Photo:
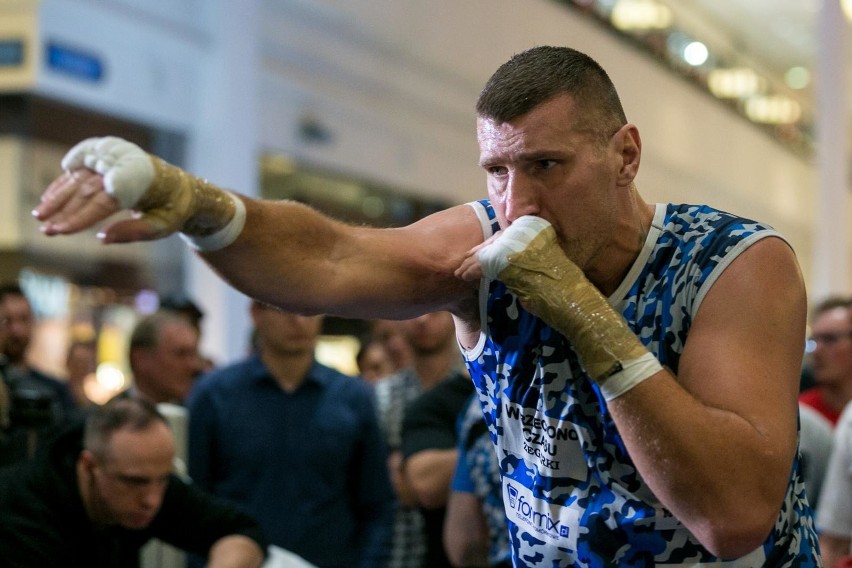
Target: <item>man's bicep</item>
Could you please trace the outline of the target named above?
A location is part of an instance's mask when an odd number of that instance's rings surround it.
[[[745,419],[769,439],[784,441],[784,445],[795,444],[795,413],[801,362],[804,346],[804,328],[807,308],[801,275],[793,253],[786,243],[776,238],[766,238],[752,245],[727,267],[708,292],[694,319],[680,362],[677,375],[682,386],[707,405],[736,413]]]

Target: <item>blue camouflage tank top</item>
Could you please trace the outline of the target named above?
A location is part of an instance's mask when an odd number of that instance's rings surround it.
[[[475,384],[492,440],[496,444],[503,481],[503,492],[515,567],[526,567],[714,565],[736,567],[793,567],[818,566],[816,537],[797,452],[782,509],[771,534],[762,546],[738,560],[722,562],[701,546],[692,534],[660,503],[637,472],[596,385],[586,376],[566,338],[526,311],[500,281],[483,281],[480,296],[482,331],[477,347],[463,354]],[[676,373],[692,320],[708,290],[733,259],[758,240],[779,234],[770,227],[704,206],[663,204],[657,206],[653,224],[639,257],[609,301],[649,350]],[[499,229],[488,200],[469,204],[476,210],[486,238]]]

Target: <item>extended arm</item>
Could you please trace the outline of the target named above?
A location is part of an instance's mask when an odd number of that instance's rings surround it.
[[[68,171],[50,185],[34,213],[47,236],[74,233],[99,224],[122,209],[133,209],[134,216],[110,222],[99,233],[105,244],[156,239],[180,232],[199,247],[204,259],[233,286],[251,296],[291,311],[325,313],[354,317],[409,317],[432,310],[450,309],[473,292],[473,285],[456,279],[453,274],[468,248],[481,241],[481,231],[471,208],[461,205],[405,228],[385,230],[368,229],[340,224],[299,203],[255,200],[236,196],[147,154],[132,144],[114,138],[87,140],[71,150],[62,164]]]
[[[590,375],[599,385],[627,449],[640,474],[659,499],[711,552],[726,559],[750,552],[765,540],[778,516],[789,477],[796,443],[796,398],[804,340],[805,298],[801,277],[791,249],[779,239],[770,238],[757,242],[733,261],[712,286],[693,321],[676,376],[659,366],[608,302],[562,252],[551,229],[536,223],[526,226],[516,221],[497,241],[499,254],[478,252],[483,272],[499,277],[518,294],[527,309],[537,314],[569,339]],[[459,274],[472,270],[467,260]],[[499,243],[508,234],[509,244]]]

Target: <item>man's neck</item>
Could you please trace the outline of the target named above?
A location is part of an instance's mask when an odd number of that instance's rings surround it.
[[[283,355],[279,354],[273,355],[267,353],[261,352],[261,359],[268,370],[282,389],[286,392],[293,392],[303,383],[314,361],[314,357],[312,352],[307,352],[289,355]]]
[[[458,355],[457,351],[454,347],[425,355],[421,354],[415,354],[414,370],[423,386],[427,390],[446,379],[452,370],[456,367]]]

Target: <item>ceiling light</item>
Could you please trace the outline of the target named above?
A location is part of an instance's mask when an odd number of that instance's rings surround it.
[[[710,91],[716,96],[722,98],[744,98],[758,93],[765,87],[765,80],[750,68],[741,67],[739,68],[715,69],[708,74],[707,80]]]
[[[698,41],[693,41],[684,48],[683,55],[683,59],[690,65],[696,67],[702,65],[708,60],[709,52],[705,44]]]
[[[611,14],[611,19],[613,26],[622,31],[641,30],[665,29],[672,25],[673,17],[671,10],[667,7],[653,0],[619,0],[614,7]]]
[[[765,96],[755,96],[748,99],[745,104],[744,109],[746,115],[753,121],[766,124],[791,124],[796,122],[801,116],[801,108],[799,103],[786,96],[780,95],[767,95]]]

